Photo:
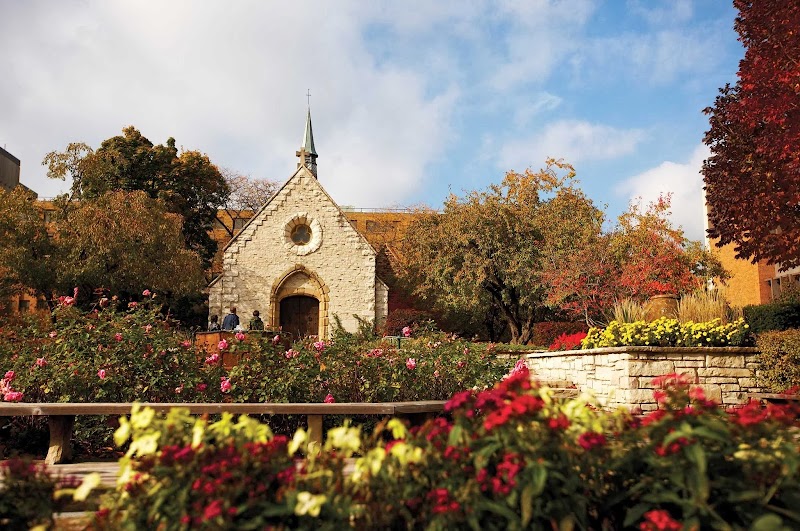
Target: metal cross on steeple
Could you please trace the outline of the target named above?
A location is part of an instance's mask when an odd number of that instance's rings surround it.
[[[307,89],[307,93],[306,95],[307,97],[308,107],[310,107],[310,99],[311,95],[310,93],[310,89]]]

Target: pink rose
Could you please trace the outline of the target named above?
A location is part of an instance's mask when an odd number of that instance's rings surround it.
[[[152,325],[148,324],[144,327],[146,333],[149,333],[152,329]]]
[[[66,306],[70,306],[74,305],[75,301],[74,297],[67,296],[63,296],[58,298],[61,305]]]
[[[410,337],[412,332],[410,327],[409,326],[405,326],[402,330],[402,333],[403,337]]]
[[[152,294],[151,293],[149,289],[145,289],[142,293],[143,296],[148,297]]]
[[[220,357],[217,353],[213,353],[205,359],[205,363],[208,364],[214,364],[220,361]]]
[[[407,358],[406,362],[406,366],[409,370],[413,370],[416,368],[417,364],[416,360],[413,358]]]
[[[181,342],[181,346],[184,348],[190,348],[191,346],[191,341],[189,340],[183,340],[185,341]]]
[[[326,346],[324,341],[318,341],[313,343],[314,348],[320,353],[324,351]]]
[[[457,367],[460,368],[462,368],[466,366],[466,362],[460,361],[457,362]]]
[[[15,372],[12,370],[10,370],[5,373],[4,378],[5,379],[9,382],[13,381],[13,380],[15,377]]]
[[[440,375],[439,371],[437,370],[435,370],[433,375],[438,378]]]
[[[114,339],[119,342],[123,340],[123,336],[122,333],[117,333],[114,335]]]
[[[223,339],[219,341],[218,345],[218,349],[221,350],[225,350],[227,349],[229,345],[227,341],[224,339]]]
[[[129,308],[134,309],[138,306],[138,303],[134,301],[130,302],[129,301],[128,306]]]
[[[97,374],[100,379],[102,380],[106,378],[106,372],[104,369],[100,369]]]
[[[196,387],[199,392],[205,391],[207,388],[207,384],[205,383],[198,383]]]
[[[220,388],[223,393],[226,393],[230,391],[232,386],[229,378],[225,377],[221,377]]]
[[[281,340],[280,335],[275,335],[272,340],[273,345],[277,345],[280,341]]]
[[[10,402],[15,402],[19,401],[23,398],[23,394],[22,392],[14,391],[7,391],[4,396],[4,400]]]
[[[300,353],[292,349],[290,349],[285,352],[285,356],[287,359],[291,359],[297,357],[299,354]]]
[[[240,332],[238,332],[235,334],[235,338],[239,341],[244,341],[246,337],[244,333]]]
[[[175,393],[180,395],[184,388],[183,384],[182,384],[175,388]]]
[[[49,337],[51,338],[55,338],[57,336],[57,332],[56,331],[52,331],[49,333]]]
[[[45,358],[37,358],[35,365],[39,367],[43,367],[47,365]]]
[[[327,403],[334,403],[335,401],[335,400],[332,394],[328,393],[324,399],[324,402]]]

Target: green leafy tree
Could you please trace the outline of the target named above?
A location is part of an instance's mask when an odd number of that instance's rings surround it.
[[[572,181],[575,172],[570,165],[550,160],[541,172],[508,173],[500,185],[493,185],[485,192],[473,192],[462,198],[452,195],[445,202],[443,213],[429,212],[410,225],[403,246],[404,273],[411,284],[416,286],[416,295],[424,300],[429,300],[441,308],[463,308],[473,311],[495,311],[507,323],[513,343],[528,343],[532,338],[534,323],[543,319],[549,312],[546,302],[548,287],[543,278],[543,253],[559,249],[554,232],[562,236],[566,232],[550,228],[550,217],[555,208],[551,204],[562,194],[574,193]]]
[[[11,191],[0,190],[0,298],[4,297],[23,290],[30,290],[35,294],[46,296],[54,288],[55,276],[52,261],[55,246],[49,237],[42,219],[42,212],[37,208],[35,197],[20,186]]]
[[[101,287],[114,293],[138,293],[145,289],[149,289],[178,296],[197,292],[204,284],[201,260],[195,252],[185,248],[181,228],[181,217],[168,211],[161,201],[151,199],[142,191],[125,192],[117,191],[106,193],[93,199],[67,205],[61,217],[53,225],[58,260],[52,265],[57,275],[57,287],[64,292],[71,291],[73,286],[80,287],[85,294]]]
[[[151,198],[161,200],[168,211],[183,216],[183,235],[187,248],[197,252],[208,266],[216,250],[216,243],[208,234],[219,208],[224,205],[230,193],[230,188],[220,172],[207,156],[197,151],[178,151],[174,138],[168,139],[166,145],[155,145],[133,127],[123,128],[123,134],[104,140],[96,151],[86,144],[72,143],[62,152],[51,152],[44,159],[50,177],[63,179],[72,178],[71,199],[85,200],[99,197],[110,191],[143,191]]]

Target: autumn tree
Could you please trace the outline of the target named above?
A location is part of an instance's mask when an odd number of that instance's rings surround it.
[[[570,166],[549,160],[546,168],[537,173],[530,171],[521,174],[509,172],[500,185],[494,185],[484,192],[473,192],[462,198],[452,195],[446,200],[443,213],[427,212],[409,226],[402,250],[404,272],[419,298],[431,301],[441,308],[461,308],[473,311],[495,311],[507,324],[514,343],[528,343],[532,337],[534,323],[543,319],[549,311],[546,302],[548,287],[542,278],[543,249],[556,250],[559,244],[548,242],[548,206],[558,194],[570,193],[574,172]]]
[[[161,201],[152,199],[142,191],[116,191],[105,193],[95,198],[68,205],[64,214],[53,224],[55,252],[51,265],[56,274],[56,287],[62,292],[69,292],[76,286],[84,293],[91,293],[98,288],[104,288],[113,293],[137,294],[146,289],[179,296],[198,292],[204,284],[202,265],[198,253],[185,248],[181,216],[169,212]]]
[[[703,170],[710,225],[709,236],[719,239],[718,246],[734,244],[737,257],[778,263],[785,269],[800,265],[800,30],[800,3],[782,0],[733,0],[739,12],[735,22],[735,28],[746,51],[740,63],[736,85],[723,87],[713,106],[704,110],[710,116],[710,128],[703,141],[711,147],[711,155],[704,163]]]
[[[208,266],[216,250],[216,243],[209,234],[218,209],[223,206],[231,193],[228,185],[220,172],[205,155],[197,151],[178,151],[174,138],[168,139],[165,145],[155,145],[133,127],[125,127],[122,134],[103,141],[97,151],[82,143],[70,143],[64,152],[50,152],[42,162],[48,166],[48,176],[61,179],[71,178],[72,182],[70,198],[80,200],[98,198],[111,191],[144,191],[150,198],[160,200],[168,211],[183,216],[182,234],[187,248],[198,253]]]
[[[20,186],[11,191],[0,189],[0,298],[26,290],[45,297],[55,286],[55,273],[51,262],[55,252],[53,243],[48,236],[42,217],[41,211],[37,208],[35,196]]]
[[[660,197],[645,208],[639,202],[632,202],[629,209],[619,217],[617,226],[611,235],[612,249],[619,263],[618,296],[642,300],[658,294],[681,294],[701,288],[706,280],[713,278],[726,278],[727,274],[717,260],[697,242],[688,241],[681,229],[673,226],[669,219],[670,209],[670,195]]]

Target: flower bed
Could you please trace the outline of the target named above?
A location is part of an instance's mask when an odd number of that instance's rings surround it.
[[[97,516],[95,527],[109,529],[264,528],[341,528],[610,529],[778,529],[800,527],[800,516],[795,512],[800,495],[800,458],[794,409],[753,404],[727,412],[677,374],[658,379],[654,396],[662,408],[639,419],[624,411],[609,413],[588,406],[584,400],[557,402],[546,391],[532,386],[528,372],[521,366],[514,375],[488,391],[457,393],[447,405],[453,420],[438,418],[410,431],[396,419],[380,426],[370,437],[363,437],[357,428],[345,427],[330,430],[324,450],[303,459],[304,433],[299,431],[292,440],[271,434],[267,428],[251,419],[227,417],[212,425],[176,412],[161,420],[146,411],[136,413],[118,431],[117,443],[132,441],[122,465],[122,479],[116,492],[105,500]],[[352,473],[346,473],[345,458],[357,456]]]
[[[220,353],[198,353],[187,336],[152,308],[149,300],[120,312],[107,308],[84,314],[71,305],[63,305],[54,312],[54,320],[40,320],[0,335],[0,377],[0,395],[5,401],[47,402],[324,402],[381,402],[427,400],[444,400],[459,390],[490,385],[506,373],[511,361],[497,362],[492,345],[476,345],[442,335],[424,339],[404,338],[402,350],[381,341],[366,341],[344,336],[334,341],[305,340],[288,348],[280,337],[238,333],[219,342]],[[75,430],[78,440],[95,439],[99,447],[111,432],[101,423],[83,416]],[[8,446],[18,445],[19,436],[0,431]],[[288,419],[282,429],[291,433],[302,419]],[[240,361],[228,369],[222,361],[232,356]]]

